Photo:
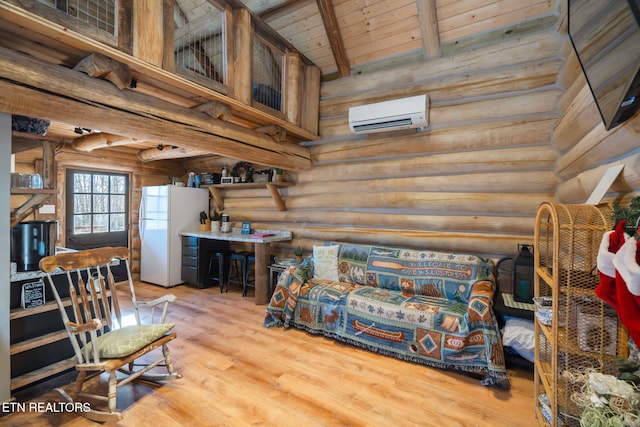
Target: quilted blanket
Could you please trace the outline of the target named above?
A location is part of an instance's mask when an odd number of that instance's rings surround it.
[[[442,254],[422,252],[417,261],[414,253],[402,252],[385,253],[382,257],[372,246],[366,258],[360,257],[361,269],[345,264],[344,252],[346,248],[342,247],[340,271],[341,275],[338,281],[318,280],[308,276],[307,271],[295,266],[289,267],[280,277],[266,312],[265,327],[291,326],[317,333],[364,348],[405,360],[435,367],[483,374],[483,384],[509,388],[499,329],[491,307],[495,287],[490,274],[480,271],[486,266],[475,258],[470,263],[466,258],[459,263],[449,255],[449,262],[442,263]],[[440,276],[436,281],[430,274]],[[381,286],[381,277],[386,279]]]

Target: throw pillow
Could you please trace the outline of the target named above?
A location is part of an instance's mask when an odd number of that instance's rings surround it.
[[[529,361],[534,362],[535,344],[535,339],[534,324],[532,320],[509,317],[505,317],[506,321],[503,330],[503,345],[511,347],[514,350],[521,356]]]
[[[338,257],[339,245],[329,245],[327,246],[313,246],[314,279],[336,281],[338,280]]]
[[[131,354],[152,343],[163,336],[173,328],[174,324],[154,324],[150,325],[132,325],[111,331],[98,337],[99,357],[104,358],[119,358]]]

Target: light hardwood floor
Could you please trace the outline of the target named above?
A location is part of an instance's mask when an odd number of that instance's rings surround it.
[[[138,284],[138,299],[150,299],[167,292],[175,293],[178,298],[171,308],[168,320],[175,324],[178,338],[169,344],[175,365],[184,378],[159,385],[136,381],[118,390],[118,407],[123,413],[122,426],[315,426],[535,426],[532,374],[510,369],[512,389],[507,391],[482,386],[477,378],[397,360],[294,329],[265,329],[262,324],[266,307],[254,305],[252,292],[244,299],[239,288],[233,288],[222,295],[217,287],[202,290],[181,286],[168,290],[148,284]],[[0,417],[1,426],[83,426],[98,425],[76,414],[27,411]],[[53,390],[35,398],[38,402],[61,402],[59,395]],[[105,386],[105,378],[96,377],[91,387]]]

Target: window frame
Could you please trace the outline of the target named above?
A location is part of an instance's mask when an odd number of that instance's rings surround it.
[[[66,178],[65,191],[65,247],[72,249],[88,249],[107,246],[129,246],[130,216],[130,186],[131,178],[129,173],[73,168],[68,168],[65,174]],[[93,218],[96,213],[101,214],[106,213],[108,217],[107,224],[110,228],[112,211],[111,200],[112,195],[124,195],[124,230],[114,231],[95,232]],[[75,211],[75,197],[78,193],[90,195],[91,203],[90,212],[82,215],[91,215],[91,231],[87,233],[74,233],[74,222],[77,215]],[[74,178],[75,174],[91,174],[91,187],[89,192],[75,192],[74,185]],[[99,175],[109,176],[109,188],[107,193],[94,192],[94,178]],[[94,195],[104,195],[108,195],[107,212],[94,212]],[[112,176],[123,177],[125,187],[123,193],[113,193],[111,187],[111,180]]]

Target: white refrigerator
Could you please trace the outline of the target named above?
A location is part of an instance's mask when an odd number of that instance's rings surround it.
[[[182,248],[181,237],[178,233],[185,230],[198,230],[200,222],[200,212],[209,213],[209,193],[208,189],[181,187],[170,185],[143,187],[140,207],[139,230],[141,245],[140,280],[165,287],[171,287],[181,283],[181,268]]]

